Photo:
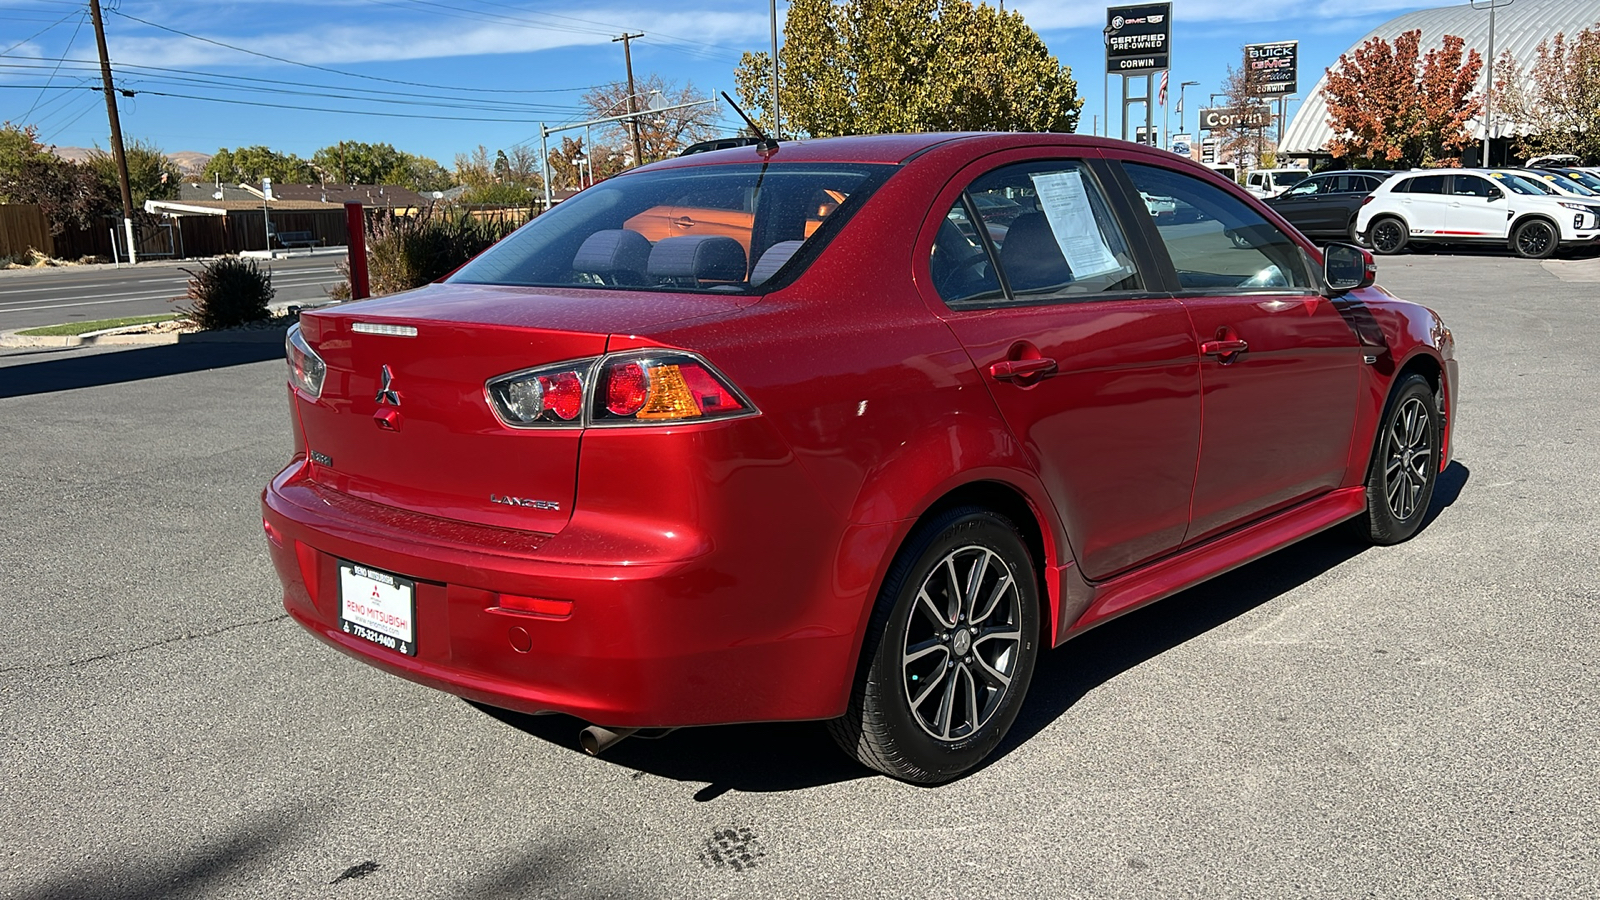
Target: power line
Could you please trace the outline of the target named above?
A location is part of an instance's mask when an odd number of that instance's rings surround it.
[[[62,55],[69,53],[87,17],[86,12],[81,15],[73,33]],[[41,90],[28,110],[23,114],[22,119],[26,120],[34,111],[45,93]],[[55,68],[46,82],[47,85],[54,81],[55,76],[59,71],[65,59],[56,61]]]
[[[81,11],[77,11],[69,13],[45,28],[0,52],[1,57],[24,45],[68,20],[75,14],[82,15]]]

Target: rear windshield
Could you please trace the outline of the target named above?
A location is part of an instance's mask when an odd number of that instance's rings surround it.
[[[699,166],[630,174],[605,181],[566,200],[497,244],[458,271],[450,282],[550,287],[759,293],[791,280],[896,167],[883,165],[777,163]]]

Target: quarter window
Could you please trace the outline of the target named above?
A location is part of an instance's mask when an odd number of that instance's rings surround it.
[[[1167,249],[1182,288],[1187,292],[1236,293],[1242,290],[1309,291],[1314,286],[1299,245],[1244,202],[1221,189],[1192,176],[1150,166],[1125,163],[1124,168],[1137,191],[1171,197],[1191,211],[1180,220],[1155,217],[1155,227]]]

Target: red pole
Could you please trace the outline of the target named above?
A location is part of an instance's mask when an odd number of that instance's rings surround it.
[[[362,202],[345,202],[348,237],[347,242],[349,274],[352,300],[367,299],[370,295],[370,286],[365,241],[365,220]]]

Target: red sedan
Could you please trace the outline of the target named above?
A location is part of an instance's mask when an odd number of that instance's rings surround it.
[[[596,751],[636,730],[766,720],[827,720],[842,747],[867,765],[916,783],[950,780],[984,760],[1017,716],[1039,653],[1109,619],[1340,523],[1376,544],[1407,540],[1424,522],[1437,475],[1448,462],[1457,371],[1450,332],[1433,312],[1372,287],[1372,257],[1350,245],[1318,249],[1240,189],[1186,159],[1129,144],[1073,135],[970,134],[840,138],[731,149],[653,164],[584,191],[504,240],[439,285],[305,314],[287,340],[295,456],[264,492],[264,526],[289,613],[313,634],[349,655],[403,677],[500,708],[569,714],[591,723],[582,741]],[[1194,211],[1180,222],[1151,216],[1143,196],[1168,198]]]

